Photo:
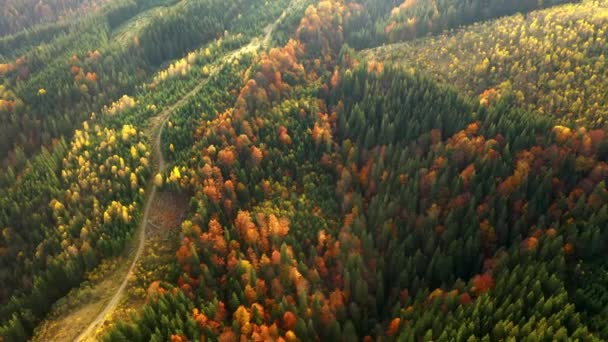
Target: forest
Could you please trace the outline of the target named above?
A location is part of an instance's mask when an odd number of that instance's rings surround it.
[[[534,341],[608,341],[608,259],[608,129],[605,125],[608,102],[605,33],[608,29],[608,1],[394,0],[166,0],[44,1],[7,1],[0,25],[0,341],[88,340],[111,341]]]

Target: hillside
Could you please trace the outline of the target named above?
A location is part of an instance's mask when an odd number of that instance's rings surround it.
[[[557,118],[562,122],[575,123],[589,127],[603,127],[608,108],[608,69],[605,59],[606,52],[605,33],[608,29],[608,3],[604,1],[585,1],[579,4],[561,6],[524,15],[518,15],[471,26],[448,35],[380,47],[362,52],[363,57],[373,60],[397,63],[429,75],[440,82],[453,85],[472,96],[494,97],[509,94],[514,96],[517,103],[524,108]]]
[[[33,28],[1,38],[0,135],[5,142],[0,187],[0,341],[48,340],[107,341],[315,341],[400,341],[607,340],[608,164],[608,129],[604,124],[607,97],[604,35],[608,18],[607,1],[491,1],[413,0],[144,1],[111,0],[72,22],[41,23],[35,15],[26,23]]]
[[[328,339],[351,340],[387,338],[454,340],[457,336],[500,339],[532,337],[592,339],[599,326],[585,323],[589,313],[574,306],[580,302],[569,294],[576,285],[567,280],[578,260],[597,260],[605,244],[603,199],[591,206],[587,198],[599,199],[606,190],[603,182],[605,131],[575,132],[501,100],[488,108],[426,78],[385,65],[359,63],[352,52],[340,50],[341,32],[328,18],[346,18],[358,9],[335,2],[323,2],[307,11],[293,40],[263,56],[236,98],[235,108],[210,110],[222,114],[206,117],[195,130],[194,147],[177,169],[166,175],[168,182],[193,192],[192,215],[181,225],[182,241],[177,253],[177,281],[156,283],[149,294],[154,299],[132,323],[119,323],[106,335],[105,340],[145,340],[170,336],[175,340],[188,340],[201,335],[222,340],[282,338],[286,340]],[[180,317],[165,324],[161,317]],[[593,296],[581,288],[580,297]]]
[[[97,113],[89,113],[83,122],[70,121],[70,126],[79,128],[68,136],[55,141],[31,158],[23,157],[24,161],[17,174],[10,165],[2,175],[0,194],[0,226],[3,230],[0,248],[2,289],[0,296],[1,335],[9,340],[20,340],[29,334],[50,309],[52,304],[85,279],[86,273],[94,270],[101,260],[121,254],[126,243],[130,240],[141,217],[141,208],[147,195],[146,184],[156,161],[151,154],[150,136],[145,131],[148,122],[206,76],[203,68],[246,42],[279,16],[286,2],[277,2],[274,7],[262,6],[249,13],[258,19],[255,23],[244,16],[231,22],[232,27],[243,29],[217,39],[213,32],[205,33],[203,37],[213,36],[212,41],[189,53],[182,59],[175,61],[161,72],[139,78],[146,81],[136,88],[134,96],[124,94],[113,102],[106,102]],[[171,29],[182,12],[190,6],[201,6],[205,4],[181,2],[174,12],[164,13],[158,20],[168,21],[167,28]],[[57,69],[51,72],[63,73],[76,78],[85,72],[79,69],[76,75],[66,66],[65,70]],[[97,51],[88,52],[87,63],[91,59],[97,58]],[[176,41],[174,46],[187,46],[188,40]],[[34,77],[47,72],[50,66],[44,66]],[[175,54],[174,50],[164,49],[164,54]],[[8,124],[1,128],[15,133]],[[5,87],[15,79],[5,78]],[[123,77],[126,69],[113,76]],[[110,64],[110,68],[119,68],[120,64]],[[56,104],[61,111],[67,108]],[[45,97],[50,91],[39,93]],[[23,119],[13,113],[12,118]],[[176,34],[173,30],[164,34]],[[149,55],[141,54],[135,59]],[[24,86],[21,79],[17,85]],[[236,11],[230,15],[239,16]]]
[[[560,0],[551,0],[543,1],[525,0],[515,1],[493,0],[486,1],[472,0],[457,1],[453,0],[406,0],[391,11],[385,30],[390,42],[415,39],[429,34],[433,34],[487,20],[522,13],[527,13],[534,10],[566,3],[580,1]]]

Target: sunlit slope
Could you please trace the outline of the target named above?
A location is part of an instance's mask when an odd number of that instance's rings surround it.
[[[405,67],[424,71],[441,81],[454,85],[472,95],[478,95],[489,89],[485,95],[494,96],[512,93],[518,103],[529,109],[557,117],[565,121],[595,126],[601,126],[608,111],[608,69],[605,56],[607,52],[606,35],[608,24],[608,1],[585,1],[579,4],[565,5],[531,13],[526,16],[518,15],[468,27],[453,34],[382,47],[361,52],[369,59],[397,62]]]
[[[113,5],[114,10],[86,18],[63,31],[53,38],[42,36],[31,37],[33,44],[15,44],[20,40],[0,39],[0,55],[5,56],[0,65],[0,76],[4,80],[0,92],[0,164],[4,167],[13,167],[17,173],[25,163],[41,146],[51,146],[53,140],[62,136],[71,137],[73,130],[93,112],[98,113],[103,106],[116,100],[124,94],[132,94],[138,84],[144,81],[161,66],[171,60],[183,57],[187,52],[228,32],[240,32],[244,36],[260,34],[264,22],[274,19],[272,9],[286,1],[280,1],[264,4],[258,1],[186,0],[172,5],[168,0],[161,6],[152,7],[149,3],[127,6]],[[12,57],[13,47],[23,52]]]
[[[36,154],[37,140],[31,140],[31,159],[24,155],[21,140],[14,142],[20,152],[20,168],[11,164],[0,175],[0,320],[0,341],[25,340],[55,302],[84,279],[86,273],[95,268],[101,260],[121,253],[126,243],[132,239],[135,225],[139,222],[144,195],[144,186],[149,178],[151,161],[148,136],[145,135],[148,119],[176,102],[211,72],[203,67],[209,62],[245,44],[252,36],[266,32],[265,28],[280,15],[287,0],[270,2],[246,1],[225,2],[217,0],[203,1],[193,0],[183,2],[195,13],[167,10],[161,19],[154,17],[147,25],[154,25],[155,30],[138,36],[136,32],[130,32],[129,45],[123,48],[114,33],[122,29],[102,18],[83,22],[92,26],[85,37],[64,38],[65,52],[46,44],[42,50],[27,55],[27,59],[8,67],[3,79],[5,87],[0,87],[0,105],[10,104],[0,110],[0,142],[8,133],[26,137],[24,131],[9,125],[11,119],[38,134],[65,136],[50,147]],[[27,115],[37,114],[38,108],[51,127],[57,114],[67,121],[63,128],[66,133],[42,130],[39,126],[25,124]],[[194,43],[198,49],[179,60],[173,60],[168,56],[183,55],[186,47]],[[220,23],[210,29],[200,15]],[[175,63],[159,73],[153,72],[170,60]],[[43,56],[50,56],[48,65],[31,63],[44,60]],[[21,102],[17,112],[13,104],[17,96]],[[192,20],[191,26],[180,25],[185,20]],[[153,55],[155,45],[163,55]],[[206,4],[210,4],[207,12],[200,10]],[[87,122],[80,122],[80,116],[88,118]],[[136,17],[125,22],[140,20]]]
[[[405,0],[392,10],[389,19],[385,28],[389,41],[394,42],[408,40],[428,34],[436,34],[443,31],[499,17],[528,12],[561,4],[579,2],[579,0],[546,0],[542,1],[532,0],[507,1],[503,0],[488,0],[484,1],[472,0]]]

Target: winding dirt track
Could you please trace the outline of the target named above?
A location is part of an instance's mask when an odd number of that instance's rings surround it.
[[[151,180],[146,189],[147,194],[144,210],[144,214],[138,230],[138,243],[135,255],[129,269],[119,287],[104,308],[78,337],[74,341],[84,341],[94,336],[95,328],[103,322],[108,313],[112,312],[118,304],[121,297],[128,283],[128,279],[132,275],[136,265],[142,255],[146,238],[146,229],[148,222],[150,208],[156,195],[157,188]],[[155,132],[154,145],[153,147],[155,158],[158,164],[156,171],[159,172],[163,170],[166,165],[161,147],[161,140],[162,130],[169,117],[170,113],[182,105],[202,87],[207,82],[202,82],[185,96],[173,105],[162,112],[151,121],[152,125],[151,132]]]
[[[134,269],[142,254],[144,249],[146,238],[146,229],[149,222],[150,207],[156,196],[157,188],[151,180],[150,180],[146,190],[147,196],[145,203],[144,212],[138,231],[138,243],[135,255],[129,269],[119,287],[104,308],[78,337],[73,341],[83,341],[92,340],[96,328],[105,321],[106,316],[114,310],[118,304],[128,284],[128,280],[133,273]],[[206,78],[179,100],[150,120],[150,126],[149,133],[152,138],[153,144],[154,158],[158,164],[153,174],[165,170],[166,164],[162,151],[161,141],[162,133],[166,123],[170,119],[170,114],[180,107],[184,105],[208,83],[209,78]],[[217,66],[212,72],[217,72]]]
[[[149,133],[153,142],[154,157],[158,164],[156,170],[152,173],[164,171],[166,164],[162,151],[161,144],[162,132],[166,123],[170,119],[170,114],[180,107],[184,105],[204,87],[208,82],[210,78],[218,72],[224,63],[229,62],[240,56],[269,46],[272,38],[272,33],[277,25],[285,18],[288,13],[295,6],[299,5],[302,1],[298,0],[293,2],[290,7],[283,11],[276,21],[264,28],[262,37],[256,37],[248,44],[223,57],[212,66],[210,75],[175,103],[165,109],[155,117],[150,120],[150,126]],[[85,341],[94,339],[95,329],[105,321],[106,316],[114,310],[118,304],[128,284],[128,280],[133,273],[135,267],[143,252],[146,239],[146,230],[148,223],[150,207],[156,195],[157,188],[150,179],[146,192],[148,195],[145,202],[144,213],[142,220],[138,229],[138,243],[135,255],[129,269],[120,285],[105,307],[86,328],[74,341]]]

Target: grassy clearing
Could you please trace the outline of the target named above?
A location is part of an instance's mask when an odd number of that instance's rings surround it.
[[[70,341],[75,339],[78,335],[94,318],[96,314],[102,310],[119,286],[121,281],[128,270],[129,261],[135,254],[130,252],[130,255],[105,260],[97,269],[89,274],[86,281],[79,287],[74,289],[65,297],[57,302],[48,316],[38,327],[34,333],[32,341]]]
[[[97,331],[95,337],[97,338],[118,321],[128,321],[131,317],[131,313],[137,312],[146,303],[147,291],[151,283],[155,281],[169,281],[170,271],[175,260],[175,252],[179,246],[179,239],[180,225],[188,208],[188,199],[185,195],[169,192],[158,192],[151,206],[148,228],[146,232],[146,241],[143,253],[136,265],[134,273],[129,279],[125,295],[116,309],[108,316],[103,324]]]
[[[162,16],[163,12],[168,10],[164,7],[155,7],[138,14],[114,30],[112,34],[112,40],[121,45],[122,46],[126,46],[147,27],[153,18]]]

